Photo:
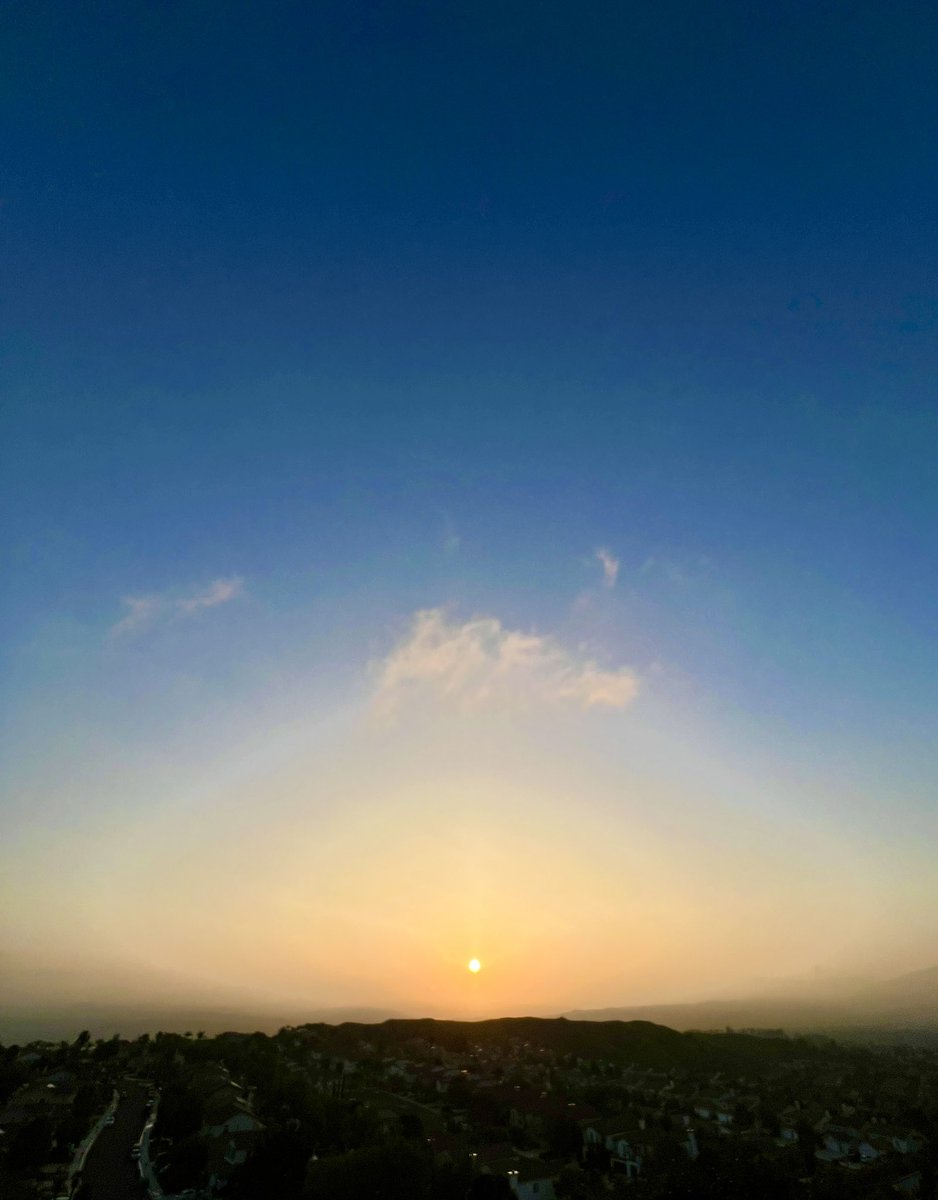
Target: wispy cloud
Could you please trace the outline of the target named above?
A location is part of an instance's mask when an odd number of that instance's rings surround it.
[[[496,617],[475,617],[463,623],[449,621],[441,609],[428,609],[416,613],[409,633],[378,666],[373,709],[386,718],[410,701],[423,699],[446,703],[462,710],[509,706],[524,709],[540,706],[595,707],[623,708],[635,697],[638,685],[635,675],[627,668],[604,669],[592,660],[566,649],[553,637],[507,629]]]
[[[214,581],[206,588],[190,597],[178,600],[178,606],[183,612],[191,614],[206,608],[211,608],[229,601],[243,595],[244,589],[244,580],[240,577],[233,577],[226,579],[218,579]]]
[[[193,616],[203,610],[223,604],[244,594],[244,580],[240,577],[235,576],[228,578],[218,578],[199,590],[181,596],[175,593],[154,594],[124,597],[122,602],[126,610],[125,615],[111,627],[109,637],[118,638],[140,634],[158,623],[176,618]]]
[[[601,565],[603,573],[603,580],[604,586],[611,589],[615,587],[620,569],[620,561],[608,550],[604,548],[598,548],[596,551],[596,557]]]
[[[163,602],[159,596],[150,595],[146,596],[130,596],[124,597],[122,602],[127,610],[123,618],[111,627],[110,634],[113,638],[139,633],[152,625],[158,618],[163,607]]]

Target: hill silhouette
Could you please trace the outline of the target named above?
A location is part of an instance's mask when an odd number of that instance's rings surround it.
[[[317,1040],[323,1052],[337,1055],[358,1053],[364,1043],[381,1055],[417,1042],[456,1053],[477,1045],[497,1052],[519,1044],[579,1058],[599,1059],[645,1067],[672,1068],[752,1069],[770,1062],[817,1056],[823,1050],[816,1041],[778,1037],[754,1037],[739,1033],[682,1032],[648,1021],[597,1021],[556,1018],[514,1017],[470,1022],[429,1019],[392,1019],[376,1025],[349,1022],[336,1026],[313,1022],[300,1027]]]

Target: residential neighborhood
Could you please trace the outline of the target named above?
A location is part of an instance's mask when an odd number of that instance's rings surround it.
[[[175,1034],[96,1040],[83,1033],[75,1041],[3,1048],[0,1100],[0,1194],[7,1200],[105,1200],[113,1196],[304,1200],[338,1200],[360,1196],[437,1200],[499,1196],[521,1200],[561,1200],[565,1197],[834,1197],[935,1197],[938,1053],[929,1048],[846,1046],[824,1039],[728,1032],[679,1034],[654,1024],[521,1019],[480,1022],[388,1021],[381,1025],[310,1025],[282,1028],[278,1033]]]

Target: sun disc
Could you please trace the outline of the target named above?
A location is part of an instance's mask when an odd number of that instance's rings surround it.
[[[479,972],[481,968],[481,962],[476,958],[472,958],[467,965],[469,971],[475,974]]]

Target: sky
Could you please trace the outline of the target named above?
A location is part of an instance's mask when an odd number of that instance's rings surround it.
[[[31,3],[0,13],[0,372],[2,392],[0,967],[10,1003],[237,998],[273,1007],[374,1005],[417,1015],[486,1016],[701,998],[783,979],[914,970],[938,962],[938,636],[938,346],[938,21],[932,4],[425,2]]]

